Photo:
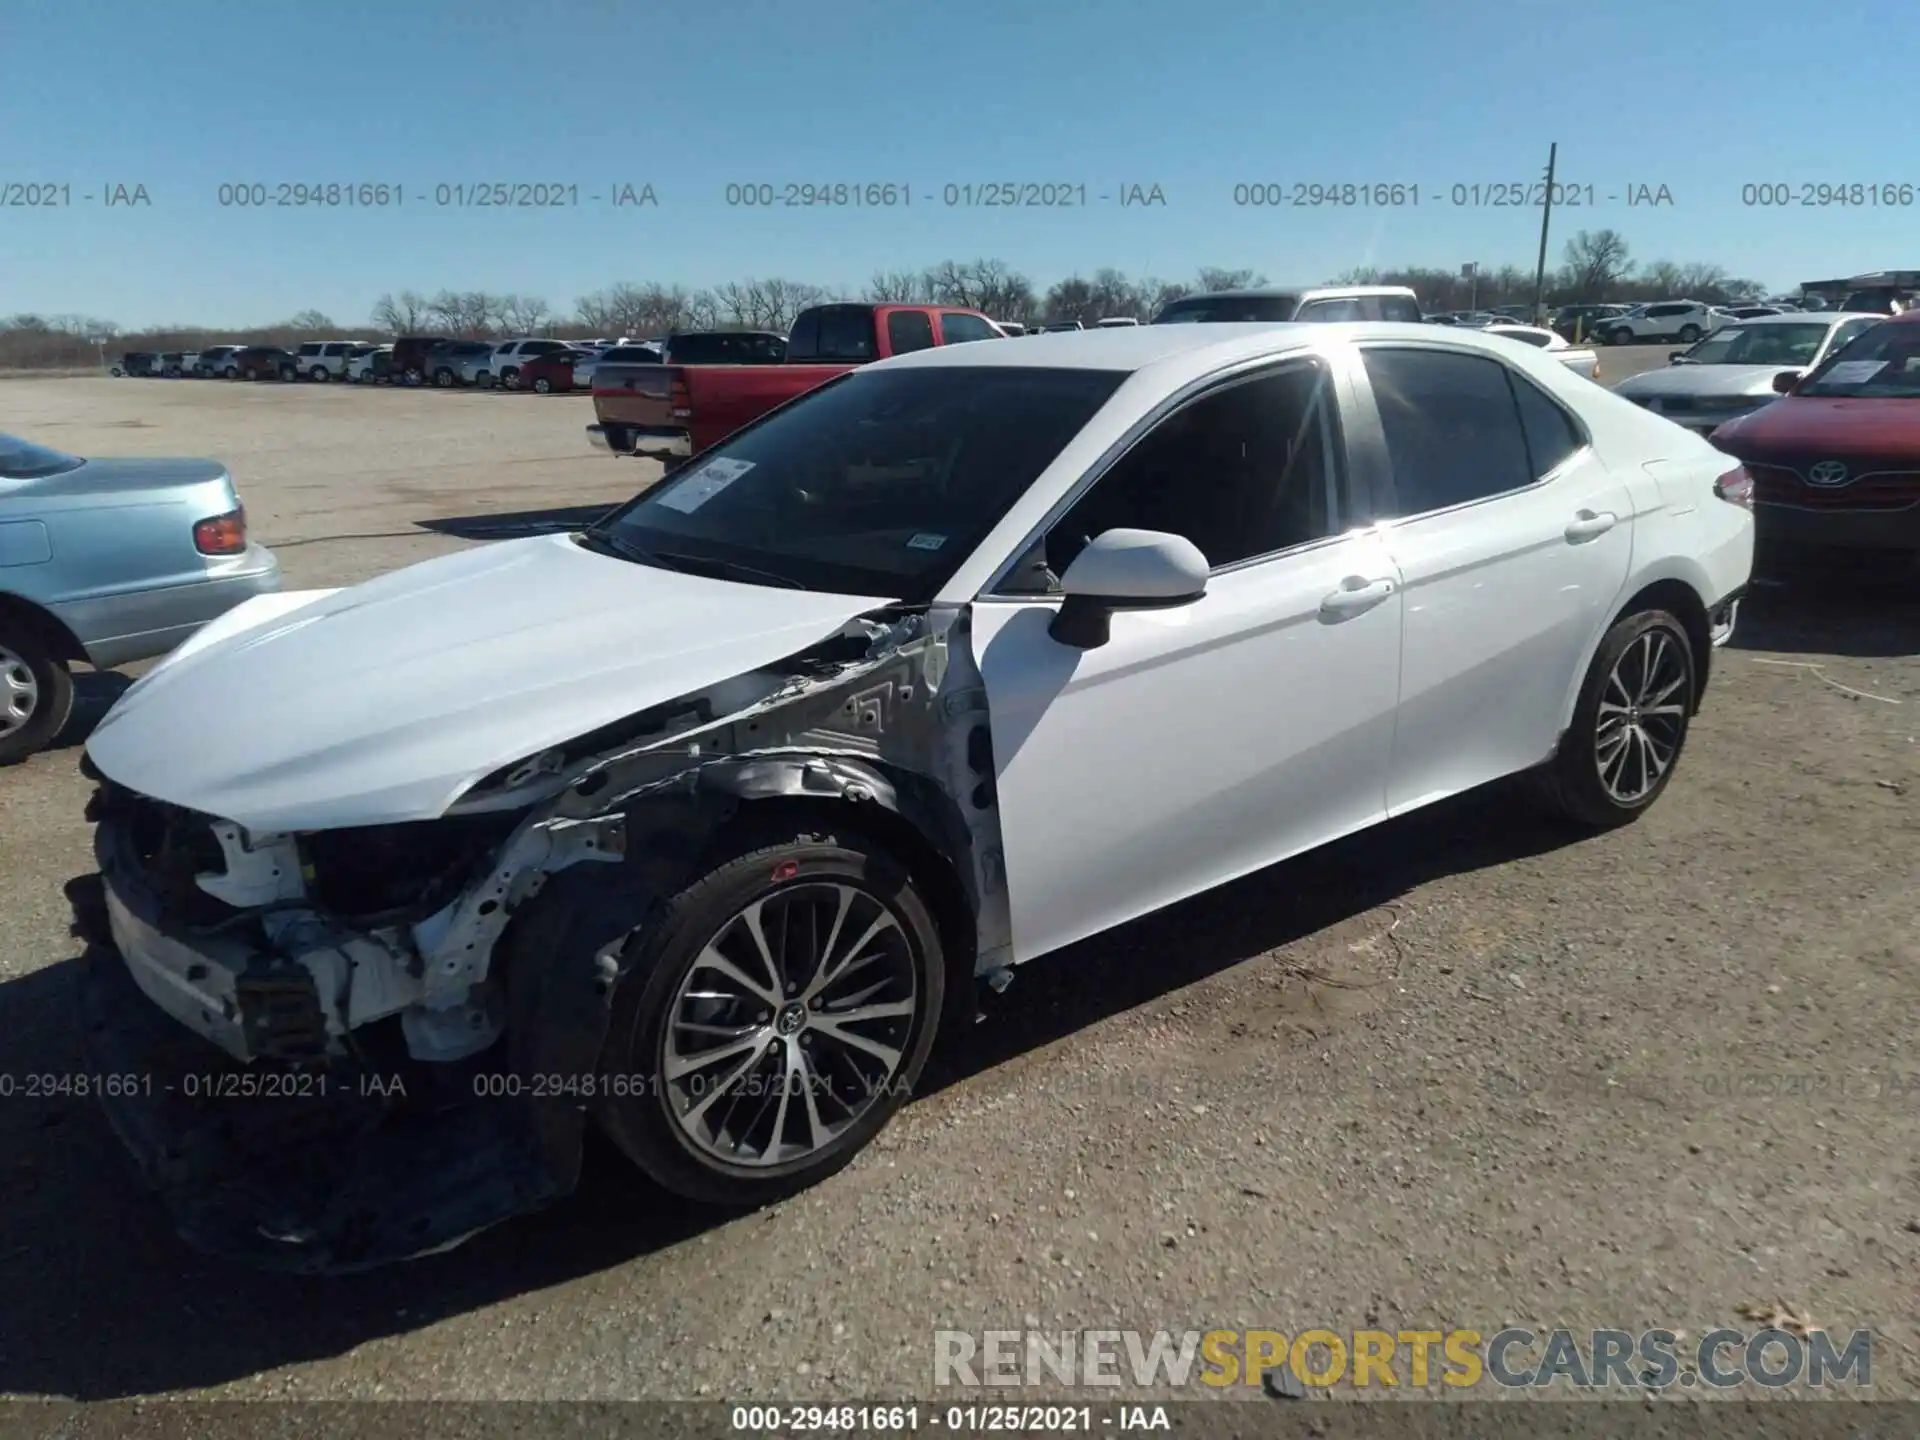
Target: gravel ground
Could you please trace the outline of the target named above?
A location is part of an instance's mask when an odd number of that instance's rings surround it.
[[[1435,807],[1025,968],[874,1147],[836,1179],[779,1207],[723,1224],[655,1193],[599,1151],[579,1197],[440,1257],[354,1279],[293,1281],[238,1272],[190,1254],[140,1194],[90,1101],[0,1100],[0,1396],[457,1399],[897,1397],[932,1393],[932,1331],[1006,1326],[1149,1328],[1675,1327],[1697,1337],[1757,1302],[1799,1307],[1832,1331],[1874,1330],[1876,1394],[1912,1396],[1920,1363],[1920,1057],[1914,1050],[1920,843],[1920,590],[1828,577],[1759,588],[1725,652],[1673,787],[1641,824],[1596,839],[1567,835],[1499,788]],[[617,502],[647,471],[586,450],[581,399],[83,379],[0,384],[9,429],[81,452],[218,455],[232,465],[259,535],[279,551],[292,586],[348,583],[436,552]],[[74,1067],[65,879],[90,870],[75,744],[117,688],[96,676],[66,745],[0,775],[1,1080]],[[1606,351],[1611,379],[1665,353]]]

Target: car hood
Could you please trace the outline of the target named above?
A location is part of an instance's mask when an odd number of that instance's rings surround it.
[[[1741,365],[1677,364],[1627,377],[1616,388],[1617,393],[1634,400],[1658,397],[1740,396],[1747,395],[1774,398],[1773,379],[1781,370],[1803,368],[1783,365]]]
[[[1824,458],[1859,457],[1881,459],[1910,455],[1920,465],[1920,399],[1788,396],[1716,431],[1714,440],[1742,459],[1762,460],[1777,457],[1803,457],[1811,453]]]
[[[125,693],[89,738],[86,752],[103,775],[132,790],[265,832],[312,830],[433,818],[474,782],[501,767],[681,695],[774,662],[821,640],[889,599],[752,586],[658,569],[587,551],[565,535],[506,541],[431,560],[268,616],[166,661]]]

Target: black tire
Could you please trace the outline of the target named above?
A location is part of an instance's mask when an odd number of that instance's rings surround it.
[[[222,372],[225,379],[231,381],[239,378],[239,371],[237,367],[229,365]]]
[[[1679,331],[1677,338],[1684,345],[1691,345],[1699,340],[1701,333],[1700,327],[1692,324],[1684,325]]]
[[[536,376],[531,388],[536,394],[550,394],[553,388],[551,380],[544,376]]]
[[[503,388],[511,390],[518,390],[520,382],[520,370],[516,367],[510,367],[502,371],[498,383]]]
[[[453,386],[456,378],[452,370],[446,367],[441,367],[435,372],[434,379],[436,386],[440,388],[449,388]]]
[[[59,735],[69,717],[74,701],[72,678],[65,662],[52,653],[39,627],[15,613],[0,613],[0,704],[10,712],[0,716],[0,765],[17,763],[41,749]],[[24,717],[11,713],[15,689],[9,682],[9,671],[23,670],[36,696]]]
[[[403,373],[402,379],[405,385],[411,387],[416,387],[422,384],[425,378],[422,371],[417,367],[407,367]]]
[[[621,1151],[664,1188],[693,1200],[748,1209],[806,1188],[844,1167],[884,1127],[918,1081],[941,1023],[946,1000],[946,963],[936,922],[907,870],[877,842],[854,831],[794,833],[790,828],[782,839],[769,830],[743,835],[732,856],[668,901],[650,922],[614,997],[602,1065],[615,1093],[600,1103],[600,1124]],[[800,891],[822,881],[847,885],[892,914],[909,956],[917,1008],[899,1042],[899,1066],[841,1133],[800,1157],[767,1166],[731,1164],[698,1149],[671,1113],[673,1088],[660,1078],[674,999],[704,948],[750,903],[786,891]]]
[[[309,371],[308,378],[311,383],[326,383],[329,379],[329,373],[323,366],[315,366]]]
[[[1651,609],[1630,614],[1615,624],[1604,638],[1582,684],[1571,722],[1553,758],[1535,775],[1544,797],[1552,807],[1579,823],[1596,828],[1613,828],[1636,820],[1660,797],[1679,765],[1695,707],[1697,663],[1687,631],[1679,619],[1665,610]],[[1637,656],[1655,652],[1673,657],[1674,670],[1661,670],[1654,692],[1676,681],[1671,698],[1661,697],[1662,707],[1679,702],[1677,715],[1647,715],[1643,731],[1671,749],[1664,766],[1645,791],[1624,798],[1604,782],[1599,748],[1603,706],[1616,707],[1622,694],[1630,701],[1640,700],[1634,675]],[[1653,750],[1623,734],[1622,745],[1632,752],[1621,760],[1628,767]],[[1627,668],[1624,692],[1612,680],[1623,662]],[[1639,721],[1643,712],[1634,707],[1632,717]],[[1615,720],[1622,730],[1637,728]]]

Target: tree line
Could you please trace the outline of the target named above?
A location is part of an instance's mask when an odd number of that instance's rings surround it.
[[[223,342],[291,347],[323,336],[383,340],[406,334],[441,334],[463,338],[535,335],[572,339],[710,329],[786,330],[802,309],[833,300],[941,304],[977,309],[997,319],[1031,325],[1130,317],[1145,321],[1170,301],[1188,294],[1268,285],[1267,276],[1251,268],[1202,267],[1189,282],[1129,276],[1110,266],[1055,281],[1044,288],[1003,260],[985,258],[877,273],[862,287],[832,287],[784,278],[750,279],[699,289],[659,282],[619,282],[580,297],[563,313],[540,297],[444,289],[430,294],[405,288],[379,296],[364,324],[342,324],[316,310],[303,311],[277,324],[235,331],[183,324],[127,330],[107,320],[84,316],[19,314],[0,320],[0,369],[86,368],[98,363],[101,352],[189,350]],[[1759,282],[1733,277],[1720,265],[1659,260],[1640,266],[1617,231],[1581,231],[1565,243],[1561,264],[1547,275],[1546,304],[1686,298],[1726,304],[1765,293]],[[1360,268],[1324,283],[1407,285],[1429,312],[1532,304],[1535,283],[1532,267],[1508,263],[1467,278],[1458,270]]]

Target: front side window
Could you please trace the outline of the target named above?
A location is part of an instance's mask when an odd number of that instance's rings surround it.
[[[1014,502],[1111,397],[1126,373],[1079,369],[983,366],[860,372],[830,382],[721,443],[594,526],[586,536],[636,561],[749,582],[924,603],[934,596]]]
[[[1384,321],[1402,323],[1420,323],[1424,318],[1417,300],[1405,296],[1387,295],[1379,298],[1380,318]]]
[[[1538,478],[1506,367],[1492,359],[1443,351],[1371,348],[1363,351],[1363,362],[1375,396],[1393,473],[1397,516],[1414,516],[1524,488]]]
[[[1303,322],[1329,323],[1367,320],[1367,316],[1364,302],[1358,298],[1311,300],[1302,305],[1294,318]]]
[[[1321,365],[1296,363],[1257,378],[1232,383],[1196,399],[1167,416],[1093,484],[1049,530],[1040,553],[1027,558],[1005,587],[1016,593],[1052,593],[1075,557],[1097,536],[1114,528],[1137,528],[1177,534],[1193,542],[1215,570],[1337,534],[1340,528],[1338,441],[1330,379]]]

